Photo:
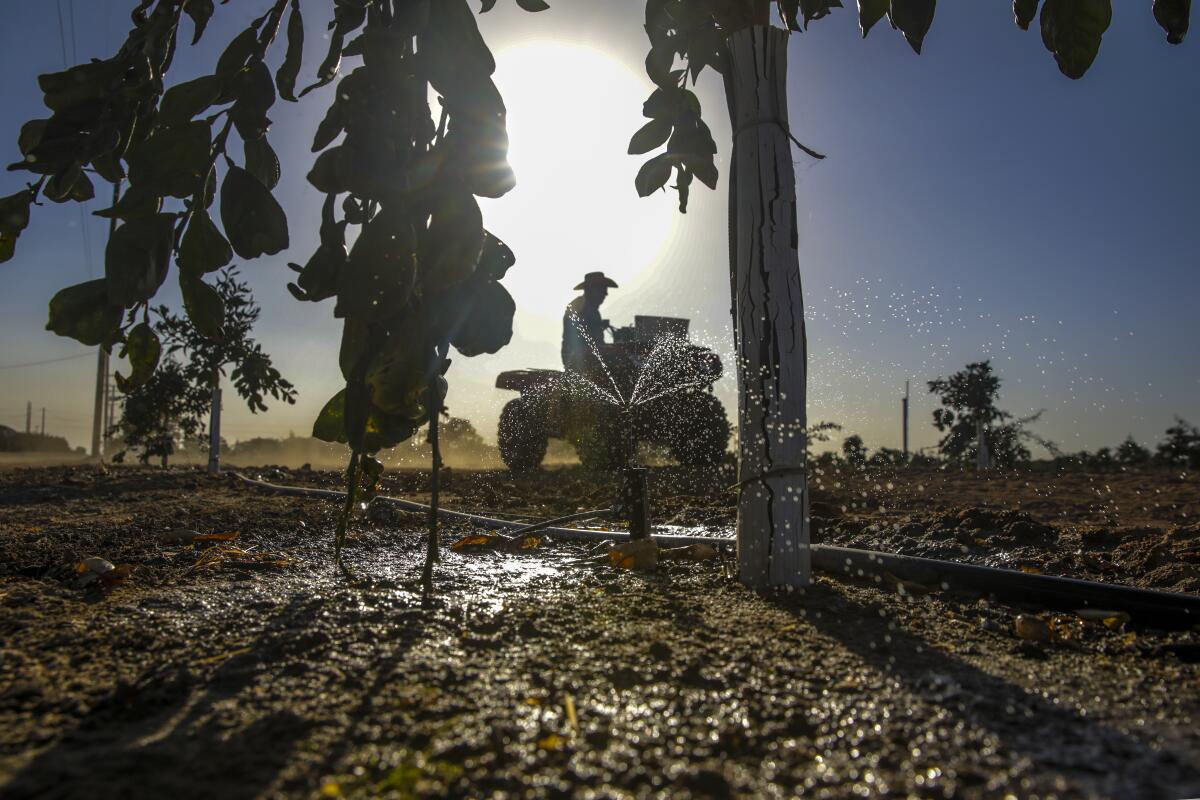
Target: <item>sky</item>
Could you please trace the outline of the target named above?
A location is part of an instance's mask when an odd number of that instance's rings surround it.
[[[1024,33],[1012,23],[1009,2],[941,4],[920,57],[884,22],[862,41],[853,9],[837,10],[789,43],[789,121],[796,138],[829,157],[819,163],[795,150],[800,260],[810,352],[809,419],[836,421],[874,447],[900,447],[900,402],[905,380],[912,380],[912,448],[936,444],[926,382],[988,357],[1002,379],[1000,405],[1018,415],[1046,409],[1036,430],[1069,451],[1118,444],[1127,434],[1152,445],[1177,413],[1200,424],[1200,278],[1196,249],[1199,204],[1200,50],[1194,41],[1170,47],[1145,4],[1117,3],[1097,61],[1080,82],[1062,77],[1035,29]],[[496,81],[506,100],[517,189],[484,205],[485,225],[512,246],[518,261],[505,280],[518,305],[513,342],[497,355],[454,359],[447,405],[493,441],[501,404],[512,395],[492,388],[502,369],[557,366],[562,310],[584,272],[601,269],[619,282],[602,311],[616,324],[629,324],[636,313],[689,317],[694,338],[731,357],[724,174],[715,192],[696,184],[686,216],[677,212],[672,194],[638,199],[632,183],[642,158],[624,154],[650,86],[641,66],[647,49],[641,3],[630,0],[552,0],[552,10],[530,15],[504,0],[479,23],[498,60]],[[88,445],[96,369],[86,347],[44,331],[47,302],[58,288],[102,275],[106,222],[71,205],[37,207],[12,261],[0,266],[0,423],[23,430],[27,401],[33,404],[35,430],[45,407],[47,432]],[[307,433],[318,409],[342,384],[336,360],[340,328],[330,302],[299,305],[286,290],[288,260],[303,263],[315,248],[321,196],[305,182],[312,134],[330,100],[331,86],[295,104],[276,103],[270,139],[284,165],[277,193],[290,218],[291,248],[239,266],[264,310],[256,335],[300,393],[298,403],[253,416],[227,392],[222,429],[228,440]],[[84,59],[111,55],[129,30],[129,0],[12,3],[0,34],[0,146],[15,162],[21,122],[46,115],[35,76]],[[180,47],[168,84],[209,72],[223,45],[269,5],[263,0],[221,4],[200,45]],[[696,87],[724,166],[730,135],[719,77],[708,72]],[[324,54],[325,2],[307,1],[305,77]],[[0,172],[0,197],[21,189],[29,173]],[[734,379],[728,374],[716,389],[728,405],[735,401]],[[170,280],[159,297],[178,303]]]

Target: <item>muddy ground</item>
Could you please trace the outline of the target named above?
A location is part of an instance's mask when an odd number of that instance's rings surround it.
[[[329,501],[267,495],[228,478],[211,479],[196,471],[74,467],[0,472],[0,797],[689,796],[1164,797],[1200,796],[1200,666],[1194,661],[1197,633],[1136,630],[1047,613],[1056,641],[1040,644],[1015,637],[1014,620],[1023,609],[944,591],[916,597],[823,576],[805,593],[758,596],[739,588],[726,560],[664,564],[644,575],[589,562],[583,545],[549,544],[525,552],[444,553],[433,601],[423,601],[416,581],[423,545],[420,518],[383,512],[360,516],[348,541],[349,579],[330,568],[334,509]],[[970,474],[849,472],[824,474],[813,496],[817,539],[1016,566],[1194,592],[1200,489],[1195,476],[1165,472],[1101,475],[1025,474],[981,480]],[[451,473],[445,505],[539,517],[609,504],[612,488],[571,468],[520,479],[500,473]],[[660,469],[652,475],[657,521],[690,528],[725,530],[733,516],[729,474],[704,479]],[[421,499],[429,476],[400,473],[385,477],[386,493]],[[129,576],[107,584],[75,569],[88,556],[104,557]],[[279,482],[334,485],[330,473],[268,469],[257,473]],[[186,544],[168,532],[181,527],[237,539]]]

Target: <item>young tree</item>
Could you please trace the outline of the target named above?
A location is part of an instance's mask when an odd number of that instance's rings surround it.
[[[1134,466],[1146,464],[1151,460],[1151,454],[1149,450],[1135,441],[1132,435],[1128,435],[1124,441],[1117,447],[1115,455],[1117,461],[1126,466]]]
[[[210,398],[204,386],[194,383],[188,376],[187,368],[172,356],[163,358],[157,369],[142,382],[134,386],[126,385],[121,417],[113,427],[113,433],[123,441],[125,448],[114,457],[114,461],[123,461],[127,449],[139,450],[139,460],[145,464],[152,458],[158,458],[162,467],[167,468],[169,459],[186,440],[198,437],[204,429],[204,417]]]
[[[141,448],[143,462],[153,455],[163,459],[163,465],[181,441],[195,440],[205,431],[204,416],[208,413],[208,471],[219,472],[220,434],[220,381],[227,367],[232,366],[231,377],[238,395],[244,399],[252,412],[266,411],[265,396],[289,403],[295,403],[295,389],[273,366],[270,358],[249,335],[260,313],[247,284],[239,281],[234,266],[219,271],[214,285],[219,303],[219,326],[202,332],[190,317],[174,315],[165,305],[155,308],[153,325],[144,322],[131,333],[123,352],[131,359],[131,376],[116,375],[118,387],[126,396],[122,419],[117,427],[127,444]],[[160,359],[158,348],[165,349],[166,359],[152,372],[147,365]]]
[[[1192,469],[1200,468],[1200,430],[1190,424],[1182,418],[1177,416],[1174,425],[1168,428],[1165,433],[1166,438],[1157,445],[1157,455],[1160,460],[1173,466],[1182,466]]]
[[[270,357],[250,335],[261,311],[246,283],[239,281],[236,267],[228,267],[218,273],[214,284],[222,309],[222,323],[218,329],[200,330],[190,317],[174,315],[166,306],[158,306],[155,331],[169,354],[180,353],[184,358],[184,374],[190,384],[208,392],[210,398],[208,472],[219,473],[220,439],[221,380],[227,367],[232,367],[230,375],[237,393],[247,404],[252,413],[266,411],[265,396],[291,404],[295,403],[295,389],[273,366]]]
[[[845,438],[842,444],[842,454],[846,461],[851,465],[857,467],[861,467],[865,465],[867,458],[867,450],[861,437],[857,433]]]
[[[983,467],[984,461],[1006,467],[1031,460],[1028,443],[1040,444],[1053,454],[1058,452],[1056,445],[1027,429],[1041,417],[1041,411],[1024,418],[1015,419],[1012,414],[996,407],[1001,379],[994,374],[989,361],[969,363],[965,369],[955,373],[947,379],[939,378],[928,383],[929,391],[939,397],[943,407],[933,411],[933,425],[946,435],[939,441],[938,450],[949,461],[965,462],[974,460]],[[980,458],[980,448],[986,448],[987,459]]]

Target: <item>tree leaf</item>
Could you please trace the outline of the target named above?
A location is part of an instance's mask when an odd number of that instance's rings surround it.
[[[347,260],[347,253],[344,245],[332,246],[322,243],[303,268],[297,280],[297,284],[303,291],[307,300],[315,302],[334,296],[338,290],[340,274]]]
[[[505,288],[494,280],[477,285],[464,308],[464,312],[449,332],[450,341],[459,352],[469,357],[487,353],[495,353],[508,344],[512,336],[512,322],[515,311],[515,302]]]
[[[1072,79],[1079,79],[1092,64],[1098,52],[1102,36],[1111,22],[1111,0],[1044,0],[1040,17],[1043,42],[1054,56],[1062,73]]]
[[[126,354],[130,362],[131,374],[125,382],[128,387],[135,388],[144,384],[154,372],[161,356],[162,346],[158,337],[149,324],[143,322],[134,327],[126,337]]]
[[[193,274],[181,271],[179,277],[179,282],[185,309],[189,318],[201,335],[213,341],[222,340],[225,315],[225,303],[217,289],[209,285]]]
[[[198,43],[214,11],[214,3],[210,0],[187,0],[184,10],[193,20],[195,29],[192,44]]]
[[[138,217],[118,227],[109,238],[105,255],[105,272],[110,302],[128,308],[152,298],[167,276],[173,242],[175,214],[160,214]]]
[[[280,97],[287,101],[296,102],[295,87],[302,61],[304,33],[303,22],[300,9],[299,0],[292,0],[287,30],[287,50],[283,61],[276,73],[275,81]]]
[[[265,136],[244,141],[245,168],[268,189],[274,189],[278,183],[281,174],[279,159]]]
[[[98,279],[65,288],[56,293],[49,303],[49,318],[46,328],[58,335],[73,338],[88,346],[98,346],[110,341],[119,326],[124,310],[121,306],[112,304],[109,300],[109,290],[106,279]]]
[[[339,101],[335,100],[330,106],[315,133],[311,152],[318,152],[326,148],[342,131],[344,127],[344,105]]]
[[[670,177],[672,169],[676,161],[674,156],[667,154],[661,154],[646,161],[640,169],[635,179],[635,187],[640,197],[645,197],[662,188]]]
[[[332,443],[347,443],[345,428],[345,404],[346,390],[342,389],[327,402],[318,415],[314,423],[312,434],[315,438]]]
[[[672,121],[665,119],[651,119],[636,132],[631,139],[628,148],[628,154],[637,155],[646,153],[656,149],[665,143],[670,136],[673,128]]]
[[[1153,9],[1154,18],[1167,33],[1167,41],[1172,44],[1181,44],[1188,30],[1190,13],[1191,0],[1154,0]]]
[[[218,270],[230,263],[233,253],[230,245],[222,235],[210,217],[206,209],[202,207],[194,207],[187,229],[182,239],[178,255],[178,263],[181,270],[197,277]]]
[[[120,196],[116,204],[108,208],[93,212],[95,216],[106,218],[115,218],[128,221],[140,216],[146,216],[157,214],[161,208],[162,198],[149,189],[139,185],[131,185]]]
[[[528,12],[538,12],[547,10],[551,7],[543,0],[516,0],[519,7]]]
[[[444,196],[441,202],[432,211],[427,231],[422,238],[419,262],[423,282],[426,287],[440,288],[465,280],[475,272],[484,242],[484,233],[481,210],[474,196],[464,191]]]
[[[799,0],[799,6],[804,22],[803,27],[807,30],[807,26],[811,21],[818,20],[826,16],[835,8],[843,8],[841,0]],[[791,30],[798,30],[800,29],[792,26]]]
[[[16,240],[29,223],[30,209],[33,199],[33,192],[27,189],[4,198],[0,199],[0,263],[10,260],[14,253]]]
[[[194,195],[210,166],[211,128],[204,120],[196,120],[185,124],[159,129],[128,154],[130,183],[159,195],[168,195],[182,199]]]
[[[43,195],[54,202],[65,202],[69,201],[84,202],[95,197],[94,186],[77,161],[68,169],[53,176],[43,188]]]
[[[1038,4],[1039,0],[1013,0],[1014,19],[1019,28],[1023,30],[1027,30],[1037,13]]]
[[[935,12],[936,0],[890,0],[889,17],[893,25],[900,30],[915,52],[919,54],[925,37],[932,24]]]
[[[374,320],[396,313],[410,297],[416,278],[415,250],[417,242],[412,223],[404,214],[386,206],[363,229],[353,247],[339,277],[338,297],[335,312],[336,317],[354,316]]]
[[[289,244],[287,218],[281,207],[266,187],[244,169],[232,165],[227,171],[221,187],[220,213],[223,226],[235,253],[243,258],[256,258],[262,255],[273,255],[287,248]]]
[[[489,280],[497,281],[503,278],[506,273],[516,262],[515,256],[506,244],[490,232],[485,230],[483,244],[476,273]]]
[[[237,35],[226,48],[218,60],[215,72],[217,76],[224,78],[233,77],[244,68],[248,60],[255,51],[258,43],[257,32],[254,27],[249,27]]]
[[[269,127],[270,121],[265,114],[276,100],[275,87],[268,68],[262,60],[253,58],[238,84],[237,99],[229,112],[239,133],[244,140],[261,138]]]
[[[859,24],[861,34],[865,38],[872,27],[888,12],[890,0],[858,0]]]
[[[197,115],[216,103],[222,93],[223,80],[215,75],[207,75],[173,86],[165,92],[160,103],[157,119],[157,124],[164,127],[187,124]]]

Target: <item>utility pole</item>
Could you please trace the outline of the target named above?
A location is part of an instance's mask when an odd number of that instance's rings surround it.
[[[41,425],[40,432],[41,436],[45,437],[45,428],[46,412],[46,408],[42,406],[41,411]]]
[[[910,382],[906,379],[905,388],[905,394],[902,400],[902,450],[904,459],[907,463],[909,452],[909,412]]]
[[[106,409],[108,366],[109,357],[103,346],[99,346],[97,354],[97,375],[94,402],[94,414],[92,434],[91,453],[92,458],[100,458],[102,454],[101,446],[104,427],[104,418]]]
[[[109,364],[109,353],[102,344],[98,349],[97,356],[97,376],[94,403],[94,409],[91,454],[93,458],[99,458],[101,454],[102,431],[107,399]],[[112,206],[115,207],[119,201],[121,181],[119,179],[113,186]],[[110,240],[115,230],[116,222],[116,215],[110,218],[108,235]]]
[[[32,431],[31,427],[32,415],[32,402],[27,400],[27,407],[26,420],[25,433],[29,435]]]

